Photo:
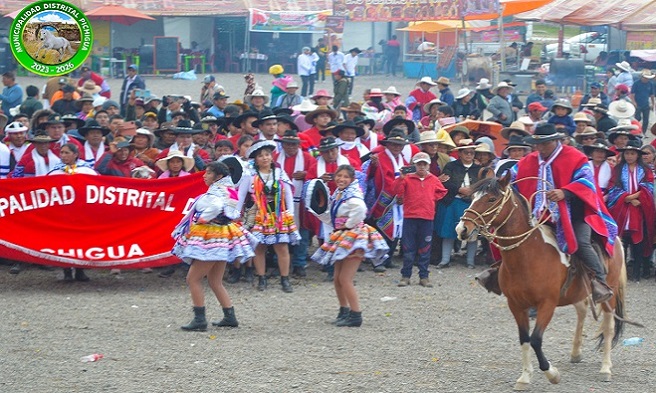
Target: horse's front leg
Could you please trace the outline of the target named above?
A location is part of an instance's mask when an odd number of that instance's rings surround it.
[[[533,371],[533,367],[531,361],[528,310],[524,309],[520,306],[514,305],[509,301],[509,306],[517,324],[521,349],[522,367],[522,373],[516,382],[513,390],[520,391],[527,390],[531,382]]]
[[[577,322],[573,342],[573,344],[570,361],[572,363],[577,363],[581,362],[582,358],[581,351],[582,345],[583,327],[587,312],[587,302],[584,300],[573,305],[575,307],[577,315]]]
[[[611,358],[612,342],[615,331],[615,325],[614,312],[606,310],[607,306],[603,304],[603,320],[601,325],[603,337],[603,346],[602,365],[600,371],[602,381],[607,382],[611,382],[611,373],[612,363]]]
[[[544,332],[552,317],[556,306],[556,302],[543,302],[542,304],[538,305],[537,312],[536,324],[530,339],[531,345],[538,359],[540,369],[545,372],[545,374],[551,384],[556,384],[560,382],[560,374],[556,367],[552,366],[542,351],[542,340]]]

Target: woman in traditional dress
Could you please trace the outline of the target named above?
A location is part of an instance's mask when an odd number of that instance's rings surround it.
[[[293,187],[290,179],[282,169],[276,167],[272,155],[277,146],[277,142],[266,140],[258,140],[248,149],[247,157],[254,160],[252,169],[243,174],[239,188],[239,209],[245,205],[251,205],[250,209],[255,209],[254,224],[251,231],[260,244],[256,247],[254,260],[256,273],[259,277],[257,289],[261,291],[265,290],[268,284],[265,272],[265,258],[267,247],[272,245],[277,256],[278,267],[280,272],[282,291],[289,293],[293,291],[289,278],[290,263],[289,244],[295,245],[300,241],[300,235],[294,221]]]
[[[640,141],[629,141],[625,147],[618,149],[621,153],[621,160],[615,167],[610,181],[607,199],[607,205],[611,214],[617,223],[619,234],[625,244],[631,247],[631,253],[633,257],[633,271],[630,277],[637,282],[641,277],[641,267],[644,269],[642,273],[645,278],[650,277],[650,267],[649,260],[653,247],[652,242],[654,231],[654,220],[656,216],[653,196],[654,190],[654,176],[651,170],[642,161],[643,152],[640,148]]]
[[[60,154],[61,163],[57,164],[47,175],[67,175],[82,174],[97,175],[97,173],[91,166],[84,161],[79,159],[79,149],[75,144],[67,143],[61,147]],[[75,267],[75,280],[80,281],[90,281],[89,277],[85,274],[84,269]],[[64,268],[64,280],[68,282],[73,281],[73,273],[72,268]]]
[[[363,195],[358,182],[355,178],[355,169],[349,165],[340,165],[334,175],[337,188],[330,198],[326,211],[322,214],[317,214],[318,218],[332,226],[333,231],[311,258],[316,262],[323,265],[334,265],[334,285],[340,306],[338,317],[334,322],[337,326],[358,327],[362,324],[361,310],[358,295],[353,282],[356,273],[361,262],[365,258],[371,259],[375,266],[382,264],[386,258],[389,248],[381,235],[372,227],[364,223],[367,211]],[[307,206],[312,206],[311,201],[306,201]]]
[[[215,326],[226,327],[237,327],[238,323],[230,297],[222,282],[226,264],[240,258],[251,258],[254,254],[253,247],[258,241],[235,220],[241,216],[238,206],[237,193],[233,186],[228,166],[219,162],[209,162],[202,178],[209,187],[207,192],[196,199],[189,212],[176,227],[171,236],[176,240],[172,253],[191,265],[187,275],[187,279],[193,303],[194,319],[187,325],[180,328],[189,331],[204,331],[208,328],[205,312],[204,290],[202,282],[206,276],[209,285],[223,309],[224,319],[211,323]]]

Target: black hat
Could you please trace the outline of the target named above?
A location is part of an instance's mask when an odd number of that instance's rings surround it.
[[[347,129],[351,129],[355,130],[356,134],[356,137],[360,137],[364,135],[364,129],[361,127],[357,125],[352,121],[345,121],[332,128],[332,134],[337,137],[339,137],[339,134],[342,130]]]
[[[640,141],[636,139],[637,140],[629,140],[624,148],[617,148],[618,151],[623,152],[629,150],[636,151],[641,155],[643,155],[647,153],[643,151],[642,152],[641,147],[642,145]]]
[[[268,110],[261,112],[259,117],[258,120],[257,120],[252,123],[253,127],[258,127],[263,123],[270,120],[276,120],[278,119],[276,115],[272,112]]]
[[[534,134],[530,136],[524,137],[524,142],[531,144],[537,144],[561,139],[563,135],[557,132],[555,126],[550,123],[543,123],[536,126]]]
[[[354,52],[358,53],[358,54],[362,52],[358,47],[355,47],[351,49],[347,52],[351,53],[349,52]]]
[[[135,149],[135,145],[131,143],[131,142],[127,140],[123,140],[123,141],[118,142],[116,146],[117,149],[127,148],[131,150],[133,150]]]
[[[604,114],[608,114],[608,106],[604,104],[599,104],[592,108],[592,111],[597,112]]]
[[[86,138],[87,134],[90,130],[99,130],[101,131],[103,136],[104,136],[108,135],[111,131],[109,128],[102,126],[94,119],[91,119],[87,121],[85,125],[79,128],[78,131],[80,135]]]
[[[294,118],[288,115],[284,114],[278,114],[277,116],[278,122],[282,122],[288,124],[292,127],[293,130],[299,131],[298,127],[294,120]]]
[[[75,92],[76,88],[70,85],[66,84],[62,86],[61,89],[64,93],[71,93]]]
[[[392,129],[389,133],[386,138],[380,141],[380,144],[384,145],[391,144],[396,144],[405,145],[409,143],[406,138],[406,134],[400,129]]]
[[[188,120],[182,120],[177,123],[177,124],[172,130],[173,132],[176,136],[182,134],[190,134],[188,135],[196,134],[202,132],[202,129],[194,129],[192,126],[191,122]]]
[[[231,176],[233,184],[238,184],[242,177],[243,171],[243,167],[240,161],[237,157],[233,156],[224,156],[218,161],[225,164],[229,169]]]
[[[65,124],[62,120],[60,115],[55,113],[56,114],[52,114],[48,117],[47,121],[42,123],[38,125],[38,129],[44,130],[46,126],[56,124]]]
[[[328,204],[329,192],[324,182],[319,179],[314,179],[309,181],[304,185],[302,193],[302,199],[305,203],[306,208],[318,215],[320,215],[326,212],[328,208]]]
[[[614,144],[617,137],[621,135],[625,135],[628,136],[630,141],[637,140],[638,140],[638,137],[630,132],[629,130],[623,129],[617,129],[614,131],[609,133],[608,137],[608,141],[612,144]]]
[[[199,122],[202,123],[213,123],[219,125],[223,124],[224,122],[224,118],[215,118],[217,117],[210,115],[208,115],[200,119],[202,120]]]
[[[229,98],[229,96],[224,93],[226,92],[222,91],[220,91],[215,93],[214,92],[213,99],[214,100],[225,98]]]
[[[253,117],[259,120],[259,116],[257,112],[251,111],[247,111],[238,116],[233,120],[233,124],[234,124],[239,127],[241,127],[242,122],[248,118]]]
[[[320,152],[324,152],[332,149],[337,148],[342,145],[342,143],[338,143],[336,142],[336,138],[332,136],[328,136],[321,139],[320,142],[318,149]]]
[[[61,115],[61,120],[67,127],[72,123],[76,123],[76,127],[74,128],[78,129],[83,126],[84,126],[85,122],[85,121],[77,117],[75,114],[71,113],[67,113],[62,116]]]
[[[165,122],[160,125],[158,129],[154,130],[153,133],[159,138],[161,138],[163,132],[169,131],[173,132],[174,127],[176,126],[171,122]]]
[[[291,116],[293,114],[293,110],[289,108],[279,107],[273,109],[273,113],[276,115],[284,114],[287,115]]]
[[[298,135],[297,131],[293,130],[286,130],[281,138],[279,138],[275,139],[276,142],[287,143],[296,143],[300,144],[302,140],[298,136]]]
[[[391,119],[384,124],[383,129],[383,133],[387,136],[389,135],[390,131],[400,124],[405,124],[407,127],[407,135],[411,134],[415,129],[415,123],[411,120],[409,120],[399,116],[398,116]]]
[[[519,135],[512,135],[507,143],[503,144],[506,145],[508,149],[509,148],[516,147],[526,147],[530,148],[532,146],[530,145],[524,141],[524,137],[523,137]]]
[[[373,129],[375,125],[375,120],[368,118],[360,116],[354,118],[354,121],[356,125],[365,124],[369,125],[370,129]]]
[[[582,147],[584,152],[587,156],[591,156],[593,151],[597,149],[605,151],[607,157],[615,156],[617,154],[610,149],[607,142],[603,138],[598,138],[593,145],[583,145]]]

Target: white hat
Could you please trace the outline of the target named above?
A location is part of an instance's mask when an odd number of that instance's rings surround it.
[[[440,98],[436,98],[424,105],[423,109],[425,113],[430,113],[430,110],[433,105],[437,105],[439,106],[444,105],[446,104],[439,99]]]
[[[92,104],[94,108],[100,106],[102,106],[107,100],[107,98],[103,96],[99,96],[95,98]]]
[[[412,163],[416,164],[416,163],[420,162],[424,162],[428,164],[431,164],[431,160],[429,155],[427,153],[423,152],[417,152],[412,158]]]
[[[437,85],[432,79],[430,76],[423,76],[417,83],[417,84],[424,83],[428,84],[431,86],[435,86]]]
[[[476,90],[481,90],[488,89],[492,87],[493,86],[488,83],[490,82],[489,79],[485,78],[481,78],[476,87]]]
[[[319,107],[318,106],[314,104],[308,99],[304,99],[301,103],[301,104],[293,106],[292,110],[296,112],[311,112],[317,109]]]
[[[634,105],[624,100],[617,100],[619,101],[614,101],[610,103],[608,110],[608,114],[618,119],[631,118],[635,114],[636,110]]]
[[[471,94],[471,90],[467,88],[463,88],[459,90],[455,98],[458,99],[464,98],[470,94]]]
[[[169,160],[176,157],[182,159],[183,163],[183,169],[188,172],[194,167],[194,159],[190,157],[185,156],[181,151],[177,150],[169,150],[167,156],[156,161],[155,165],[163,171],[168,170],[167,164]]]
[[[529,116],[523,116],[521,117],[520,117],[516,120],[527,126],[531,126],[535,124],[531,119]]]
[[[293,81],[291,81],[287,84],[287,88],[299,88],[299,86],[297,82],[292,80]]]
[[[492,93],[496,94],[499,89],[502,88],[508,88],[509,90],[513,90],[514,88],[504,81],[502,81],[493,89]]]
[[[395,87],[396,86],[389,86],[386,90],[381,93],[386,94],[390,94],[400,96],[403,94],[399,93]]]
[[[5,133],[17,133],[26,132],[28,131],[28,127],[24,126],[22,123],[18,122],[13,122],[8,125],[4,128]]]
[[[144,128],[138,128],[135,132],[135,136],[138,135],[142,135],[147,137],[149,141],[149,146],[153,147],[152,146],[152,145],[154,142],[155,135],[148,129]]]
[[[255,89],[252,93],[246,96],[246,102],[250,104],[251,101],[253,97],[262,97],[265,99],[263,104],[267,104],[269,101],[269,97],[260,89]]]
[[[624,71],[629,72],[631,71],[631,67],[629,63],[627,61],[623,61],[620,63],[615,63],[615,66],[620,69]]]

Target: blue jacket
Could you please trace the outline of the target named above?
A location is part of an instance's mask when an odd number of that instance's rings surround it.
[[[576,125],[574,122],[572,117],[568,115],[561,117],[554,115],[548,119],[548,123],[550,123],[556,125],[564,125],[567,132],[570,136],[574,133],[576,129]]]

